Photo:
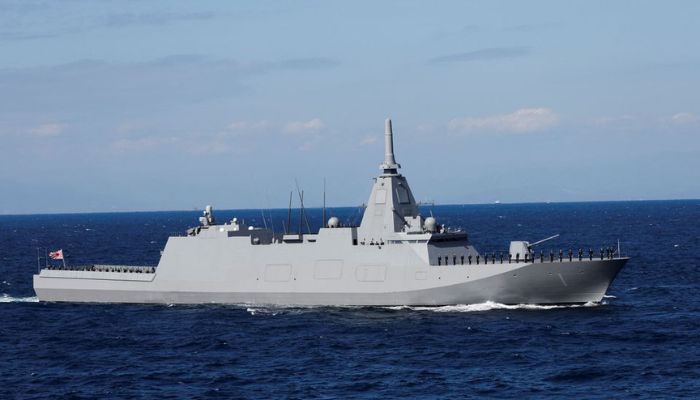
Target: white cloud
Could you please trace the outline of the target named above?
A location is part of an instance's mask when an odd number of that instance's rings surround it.
[[[238,133],[241,132],[262,131],[268,129],[271,125],[268,121],[264,120],[257,121],[235,121],[229,124],[227,128],[229,131]]]
[[[118,139],[110,143],[110,148],[116,153],[131,153],[138,152],[153,153],[161,151],[167,152],[171,152],[175,151],[187,154],[198,155],[233,154],[242,149],[239,143],[234,147],[229,139],[222,133],[217,134],[203,135],[188,138],[173,136],[166,137],[150,136],[131,138]]]
[[[432,133],[435,131],[435,127],[433,124],[427,123],[423,123],[425,124],[421,124],[416,127],[416,130],[421,133]]]
[[[700,121],[700,118],[696,115],[692,113],[684,112],[674,114],[670,119],[671,121],[672,122],[676,124],[691,124]]]
[[[621,115],[619,116],[610,116],[598,117],[592,120],[594,125],[605,127],[606,126],[618,126],[636,122],[640,119],[638,117],[631,115]]]
[[[119,152],[127,152],[148,150],[165,144],[169,144],[177,140],[174,138],[164,139],[156,137],[148,136],[147,137],[119,139],[114,141],[110,144],[111,148]]]
[[[305,152],[313,150],[315,147],[316,142],[315,140],[311,140],[305,142],[297,148],[300,151]]]
[[[360,143],[361,146],[370,145],[376,143],[377,139],[376,136],[367,136],[363,138]]]
[[[314,118],[308,121],[292,121],[287,123],[284,127],[284,132],[288,134],[299,134],[316,133],[323,129],[325,125],[321,119],[317,118]]]
[[[489,131],[509,133],[523,133],[541,131],[557,125],[559,121],[559,117],[553,110],[546,108],[526,108],[517,110],[512,113],[481,117],[465,117],[452,119],[448,124],[449,131],[467,133]]]
[[[620,130],[631,131],[645,131],[652,129],[659,131],[676,131],[684,129],[686,127],[691,127],[700,122],[700,116],[689,112],[680,112],[669,116],[639,115],[623,114],[625,115],[599,117],[592,120],[592,124],[598,127]]]
[[[59,123],[45,123],[47,124],[42,124],[28,130],[30,134],[40,137],[52,137],[57,136],[64,132],[66,125]]]

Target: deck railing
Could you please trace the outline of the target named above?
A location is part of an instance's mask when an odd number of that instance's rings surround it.
[[[519,253],[513,254],[501,252],[474,256],[472,254],[462,255],[440,255],[431,265],[443,266],[454,265],[479,265],[513,263],[518,263],[522,262],[529,263],[545,263],[582,261],[605,260],[613,260],[621,257],[617,250],[612,247],[601,248],[599,254],[595,254],[591,248],[585,255],[581,248],[575,255],[573,249],[569,249],[567,253],[560,249],[558,254],[551,250],[546,256],[543,250],[539,254],[535,253],[525,254],[522,258]]]
[[[59,265],[57,266],[48,266],[43,269],[54,270],[77,271],[100,272],[132,273],[156,273],[156,266],[143,266],[121,265],[110,265],[90,264],[92,265],[68,266]]]

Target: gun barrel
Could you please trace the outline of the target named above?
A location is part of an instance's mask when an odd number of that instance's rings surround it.
[[[558,237],[561,235],[557,234],[541,240],[540,240],[529,245],[529,247],[532,247],[540,244]]]

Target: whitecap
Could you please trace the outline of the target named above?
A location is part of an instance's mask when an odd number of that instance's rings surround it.
[[[276,316],[279,312],[270,308],[260,307],[262,308],[255,308],[249,307],[245,310],[249,313],[254,316],[257,315],[269,315]]]
[[[489,301],[481,303],[439,306],[381,306],[377,308],[396,311],[418,311],[445,312],[481,312],[495,310],[545,310],[575,308],[590,307],[595,307],[608,304],[604,301],[600,302],[588,302],[583,304],[559,305],[521,304],[511,305]],[[366,308],[368,306],[309,306],[287,305],[259,305],[241,304],[234,307],[245,307],[246,312],[253,316],[258,315],[268,315],[275,316],[281,314],[295,314],[316,309],[330,308],[354,310]]]
[[[489,301],[481,303],[440,306],[408,306],[388,307],[388,309],[397,310],[403,310],[405,309],[417,311],[448,312],[479,312],[495,310],[545,310],[571,308],[588,307],[594,307],[605,303],[588,302],[584,304],[566,305],[552,305],[524,304],[510,305]]]
[[[39,300],[36,296],[28,297],[14,297],[4,293],[0,299],[0,303],[8,303],[29,302],[38,302]]]

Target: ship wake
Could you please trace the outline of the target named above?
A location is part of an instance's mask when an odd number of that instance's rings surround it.
[[[0,298],[0,303],[13,303],[34,302],[38,302],[39,300],[36,296],[28,297],[14,297],[7,294],[3,293],[1,297]]]
[[[527,310],[536,311],[560,309],[585,308],[596,307],[607,304],[605,301],[601,302],[589,302],[582,304],[558,305],[521,304],[511,305],[489,301],[481,303],[439,306],[385,306],[381,307],[369,306],[295,306],[291,305],[287,306],[280,305],[272,306],[258,305],[260,306],[240,305],[246,308],[246,311],[252,315],[271,315],[295,313],[301,313],[311,311],[339,309],[364,310],[369,310],[373,309],[378,310],[405,311],[431,312],[446,313],[481,312],[500,310]]]
[[[454,305],[440,306],[402,306],[386,307],[387,309],[396,310],[428,311],[435,312],[481,312],[495,310],[546,310],[591,307],[595,307],[607,304],[604,302],[600,303],[592,302],[588,302],[583,304],[561,305],[549,305],[527,304],[508,305],[491,301],[487,301],[482,303]]]

